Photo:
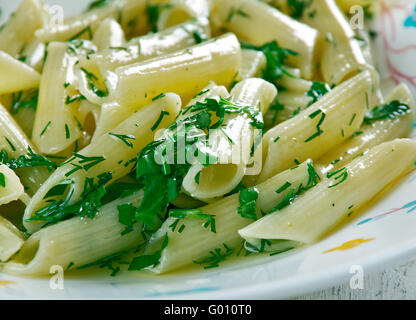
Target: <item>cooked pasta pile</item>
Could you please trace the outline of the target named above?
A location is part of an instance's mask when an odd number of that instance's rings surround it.
[[[165,273],[195,264],[207,269],[216,267],[228,257],[264,253],[273,255],[316,242],[340,224],[347,221],[387,186],[412,170],[416,159],[416,142],[406,138],[411,131],[415,105],[410,89],[402,83],[384,97],[370,48],[374,31],[352,29],[347,15],[349,6],[367,1],[327,0],[312,1],[204,0],[96,0],[82,14],[59,21],[56,7],[47,6],[40,0],[22,0],[17,10],[0,30],[0,271],[11,274],[37,276],[49,274],[51,266],[58,265],[69,271],[95,266],[108,267],[114,276],[121,270],[136,271],[146,269],[156,273]],[[370,17],[371,7],[365,5],[366,17]]]

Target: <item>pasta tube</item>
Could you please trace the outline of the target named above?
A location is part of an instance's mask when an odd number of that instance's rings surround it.
[[[11,17],[2,30],[0,30],[0,49],[14,57],[19,58],[19,54],[24,48],[33,38],[35,31],[45,26],[49,20],[49,14],[43,5],[43,1],[39,0],[23,0],[20,4],[17,10]]]
[[[37,71],[30,67],[26,64],[15,59],[11,56],[4,52],[0,51],[0,94],[5,94],[25,90],[34,88],[39,86],[40,79],[40,75]]]
[[[171,5],[160,13],[159,18],[157,22],[157,29],[162,30],[179,24],[189,20],[193,18],[209,18],[210,14],[211,6],[211,0],[174,0],[169,4]]]
[[[0,106],[0,148],[5,150],[10,158],[17,158],[20,156],[26,155],[30,148],[36,152],[36,148],[35,148],[10,114],[1,104]],[[47,169],[42,167],[31,167],[27,168],[16,169],[16,172],[25,188],[27,193],[30,195],[34,194],[36,191],[49,176],[49,173]]]
[[[277,173],[290,167],[297,161],[303,161],[308,158],[316,159],[347,139],[361,126],[366,110],[366,104],[373,101],[372,89],[375,85],[370,72],[365,71],[339,86],[324,96],[317,102],[291,119],[280,124],[267,132],[263,138],[263,168],[258,180],[260,182],[265,180]]]
[[[247,49],[242,49],[242,60],[241,67],[237,76],[236,81],[241,81],[250,78],[257,77],[261,77],[262,73],[266,66],[266,59],[263,53],[259,51],[255,50]]]
[[[124,44],[125,40],[124,32],[119,24],[114,19],[108,18],[103,21],[98,28],[94,35],[93,40],[99,50],[103,50],[109,48],[120,48]]]
[[[114,94],[116,81],[110,81],[115,77],[114,73],[117,68],[137,63],[152,58],[179,50],[184,49],[197,43],[196,39],[207,39],[210,35],[209,24],[207,19],[200,19],[199,20],[188,22],[154,34],[150,34],[140,37],[131,39],[127,44],[121,47],[114,47],[99,51],[95,54],[89,55],[80,59],[79,68],[83,68],[100,79],[108,79],[106,84],[111,98]],[[99,104],[114,106],[114,101],[91,94],[87,83],[80,87],[81,92],[88,97],[92,101]],[[103,112],[102,117],[107,118],[108,112]],[[120,114],[129,110],[119,110]],[[101,121],[105,122],[106,118]],[[128,112],[129,116],[132,113]]]
[[[22,233],[10,222],[6,219],[0,216],[0,262],[4,262],[10,259],[15,253],[19,251],[22,246],[24,242],[24,237]]]
[[[77,121],[74,116],[74,112],[72,108],[77,108],[82,97],[69,85],[75,82],[74,70],[73,69],[78,57],[69,52],[68,44],[55,42],[48,45],[48,57],[45,64],[40,85],[38,105],[33,128],[32,139],[42,153],[49,154],[56,154],[70,147],[82,135]]]
[[[0,264],[0,271],[16,275],[25,275],[36,276],[49,274],[51,266],[59,266],[66,270],[70,267],[74,269],[139,245],[143,240],[140,223],[136,224],[132,232],[122,235],[125,228],[118,220],[117,206],[124,203],[131,203],[137,206],[140,202],[143,192],[139,191],[128,198],[116,200],[102,207],[94,219],[82,219],[78,217],[50,226],[35,233],[26,241],[17,255],[8,263]]]
[[[250,155],[255,138],[255,129],[252,124],[252,119],[245,113],[226,116],[223,127],[210,133],[209,144],[219,160],[216,164],[212,164],[206,167],[202,164],[197,162],[191,167],[184,179],[183,186],[184,190],[193,197],[205,201],[211,198],[220,197],[232,191],[240,183],[242,179],[247,173],[247,169],[250,159]],[[276,96],[277,92],[276,88],[270,83],[261,79],[255,78],[251,78],[238,83],[231,91],[232,102],[242,106],[252,106],[258,111],[265,112]]]
[[[303,18],[303,22],[307,23],[321,32],[321,41],[323,48],[320,63],[323,78],[327,83],[334,84],[338,84],[364,70],[372,68],[366,61],[362,50],[353,30],[336,4],[334,0],[324,0],[322,1],[313,1],[307,8]],[[308,14],[315,11],[315,15]]]
[[[71,190],[72,195],[70,204],[76,203],[80,198],[82,193],[85,180],[88,177],[96,177],[101,174],[108,172],[112,172],[112,181],[116,180],[126,175],[131,171],[132,165],[130,160],[135,158],[141,149],[153,140],[156,129],[167,127],[175,118],[179,112],[181,105],[180,98],[174,94],[166,94],[164,97],[147,106],[127,119],[109,133],[98,138],[91,144],[76,154],[68,161],[57,169],[40,188],[26,207],[24,219],[24,224],[27,230],[31,233],[40,229],[44,223],[40,222],[28,222],[27,219],[32,218],[36,211],[44,207],[47,203],[44,198],[53,187],[68,179],[72,179]]]
[[[336,170],[344,166],[349,162],[356,157],[361,156],[371,148],[376,146],[380,143],[399,138],[407,137],[411,133],[415,112],[415,104],[413,96],[410,90],[405,84],[401,84],[393,90],[391,94],[386,98],[388,102],[398,101],[408,106],[408,110],[402,113],[398,114],[396,109],[395,114],[390,114],[383,119],[371,122],[370,124],[364,124],[347,142],[331,151],[318,160],[317,165],[321,173],[325,174],[330,171]]]
[[[156,267],[150,270],[156,273],[165,273],[190,264],[195,260],[199,259],[204,256],[211,250],[220,247],[224,244],[234,249],[241,245],[242,240],[238,234],[238,230],[250,224],[251,219],[245,218],[238,214],[239,202],[239,195],[235,194],[201,208],[202,214],[214,215],[216,230],[215,234],[208,229],[203,229],[204,221],[188,217],[181,219],[180,224],[185,226],[183,232],[179,233],[179,228],[173,228],[172,225],[177,219],[172,217],[167,219],[159,230],[153,235],[145,252],[152,252],[156,249],[160,249],[160,243],[167,234],[168,238],[168,245],[162,252],[160,262]],[[288,190],[278,193],[274,192],[283,185],[289,183],[296,188],[307,185],[310,177],[308,170],[308,161],[293,169],[285,171],[277,175],[257,186],[259,194],[257,202],[260,210],[264,211],[269,210],[282,200],[288,194]]]
[[[250,42],[255,45],[262,45],[273,40],[278,41],[279,45],[284,48],[291,49],[299,54],[290,58],[289,61],[302,70],[302,76],[307,79],[311,79],[315,71],[315,48],[318,37],[318,31],[293,19],[274,8],[260,1],[254,0],[223,0],[217,2],[212,14],[212,19],[213,23],[230,31],[235,33],[241,40]]]
[[[213,81],[220,85],[224,85],[228,86],[233,80],[240,67],[241,59],[241,54],[240,45],[236,37],[232,34],[225,35],[208,41],[185,50],[179,51],[150,60],[117,69],[118,84],[116,91],[116,99],[123,108],[127,108],[131,110],[136,109],[148,103],[157,96],[164,92],[174,92],[180,95],[183,101],[188,101],[211,81]]]
[[[19,199],[24,193],[24,188],[19,179],[17,175],[10,168],[3,164],[0,167],[0,205],[6,204]]]
[[[314,188],[308,191],[289,206],[264,217],[239,231],[240,235],[246,239],[277,239],[292,240],[307,244],[314,243],[344,220],[353,212],[359,209],[392,182],[410,171],[414,166],[416,155],[416,142],[408,139],[400,139],[384,143],[370,150],[366,155],[351,162],[342,169],[320,183]]]

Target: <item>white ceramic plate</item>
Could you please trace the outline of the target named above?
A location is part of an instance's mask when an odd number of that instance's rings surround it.
[[[366,274],[372,271],[409,260],[416,255],[416,173],[413,172],[392,188],[386,196],[373,202],[369,209],[358,216],[354,214],[346,226],[317,244],[272,257],[240,258],[238,263],[228,262],[219,268],[208,271],[196,271],[159,277],[132,273],[111,278],[108,273],[92,274],[87,277],[65,277],[64,290],[51,290],[48,278],[42,279],[21,278],[0,274],[0,299],[138,299],[149,298],[172,299],[223,299],[230,298],[253,299],[287,298],[321,289],[350,279],[358,264]],[[403,0],[390,5],[385,1],[379,1],[380,10],[375,19],[373,29],[379,32],[376,43],[378,65],[383,79],[383,87],[387,90],[399,82],[406,82],[416,93],[416,0]],[[47,2],[62,5],[68,15],[75,13],[86,6],[84,0],[52,0]],[[17,7],[18,1],[0,0],[0,6],[3,10],[2,20]],[[325,251],[339,247],[345,243],[352,244],[350,250],[336,250],[325,253]],[[360,246],[356,239],[366,240]]]

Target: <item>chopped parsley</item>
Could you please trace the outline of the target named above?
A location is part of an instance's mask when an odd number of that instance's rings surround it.
[[[0,171],[0,187],[5,188],[6,186],[6,179],[4,173],[1,173]]]
[[[165,97],[167,96],[163,93],[160,94],[152,99],[152,101],[155,101],[164,97]]]
[[[84,100],[86,100],[86,97],[80,94],[78,94],[72,97],[68,96],[67,95],[65,102],[66,105],[72,104],[72,103]]]
[[[96,0],[92,2],[88,5],[87,11],[88,11],[99,8],[106,6],[112,2],[114,0]]]
[[[152,254],[146,255],[142,255],[138,257],[135,257],[130,264],[128,271],[138,270],[142,270],[149,267],[153,267],[157,266],[160,262],[160,259],[163,251],[168,245],[168,238],[167,234],[166,234],[162,244],[161,249]]]
[[[250,18],[250,16],[241,8],[236,9],[233,7],[232,7],[229,12],[225,22],[228,23],[230,23],[236,15],[246,18]]]
[[[308,107],[315,103],[316,102],[327,93],[331,90],[330,86],[327,84],[322,82],[314,81],[309,91],[305,94],[313,99],[309,102]]]
[[[80,266],[75,269],[80,270],[93,267],[105,268],[111,271],[111,272],[110,276],[115,277],[121,270],[120,266],[115,266],[112,264],[117,263],[121,264],[121,260],[122,256],[127,252],[120,252],[103,258],[91,263]],[[67,270],[75,264],[72,261],[68,266]]]
[[[291,187],[292,185],[288,182],[287,182],[275,192],[280,194],[287,190],[288,191],[279,203],[275,207],[265,214],[269,214],[278,210],[280,211],[289,205],[301,195],[310,189],[316,186],[321,179],[319,175],[311,162],[307,162],[308,170],[308,182],[304,187],[302,184],[297,187]]]
[[[70,139],[70,130],[68,124],[65,124],[65,129],[66,139]]]
[[[287,4],[289,9],[290,15],[292,17],[296,19],[298,19],[302,18],[303,15],[306,8],[309,7],[312,1],[313,0],[287,0]]]
[[[276,189],[276,193],[280,194],[281,193],[291,186],[292,184],[290,182],[286,182],[285,184],[281,186],[277,191]]]
[[[239,202],[240,204],[238,208],[238,213],[241,217],[250,219],[255,220],[257,220],[257,208],[256,204],[259,194],[259,190],[255,187],[250,187],[240,191],[239,198]]]
[[[266,58],[266,67],[263,71],[263,78],[268,81],[276,85],[276,81],[280,79],[284,75],[294,77],[283,68],[289,56],[295,56],[299,54],[294,51],[288,49],[284,49],[280,47],[276,41],[272,41],[261,46],[255,46],[250,44],[246,44],[242,43],[242,48],[255,50],[263,52]]]
[[[158,32],[157,23],[159,19],[160,14],[163,9],[167,9],[172,7],[172,5],[170,4],[162,4],[158,5],[156,4],[154,5],[148,4],[146,9],[148,24],[151,32],[155,33]]]
[[[90,40],[93,38],[93,33],[91,27],[92,26],[88,26],[86,27],[69,39],[69,41],[77,40],[80,37],[86,33],[87,33],[88,36]]]
[[[209,138],[209,129],[220,129],[224,123],[226,114],[247,114],[251,119],[251,125],[256,128],[262,129],[264,126],[260,112],[253,107],[235,104],[224,98],[212,99],[207,98],[204,102],[198,102],[182,110],[180,114],[172,124],[165,130],[165,134],[161,138],[150,143],[138,154],[136,165],[136,180],[144,186],[144,196],[135,212],[133,221],[143,221],[148,229],[153,230],[156,225],[158,215],[166,210],[171,202],[178,198],[184,177],[195,160],[199,161],[205,167],[217,162],[217,154],[213,152],[208,144]],[[187,137],[185,144],[185,150],[179,149],[178,142],[183,136]],[[182,151],[186,153],[183,163],[174,160],[179,158]],[[216,121],[210,120],[215,114]],[[156,122],[154,129],[158,126]],[[197,131],[197,135],[193,134]]]

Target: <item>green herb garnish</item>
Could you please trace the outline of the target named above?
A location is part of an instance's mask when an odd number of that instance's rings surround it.
[[[257,220],[257,207],[256,203],[259,195],[259,190],[255,187],[250,187],[240,191],[239,198],[239,202],[240,204],[238,209],[238,213],[241,217],[250,219],[255,220]]]
[[[224,243],[223,242],[223,246],[225,250],[224,253],[222,248],[215,248],[214,250],[210,251],[208,256],[203,258],[202,259],[193,261],[193,263],[200,265],[202,265],[204,269],[209,269],[219,267],[219,264],[224,261],[227,257],[231,256],[234,252],[234,250],[229,247]]]

